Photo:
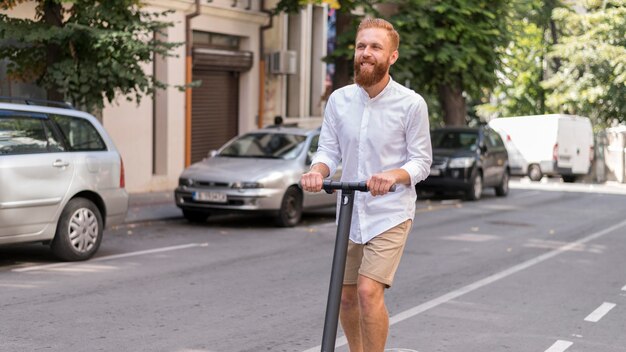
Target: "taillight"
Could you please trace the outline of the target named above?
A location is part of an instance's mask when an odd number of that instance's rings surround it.
[[[556,161],[558,160],[558,143],[554,145],[553,150],[553,160]]]
[[[594,158],[594,146],[590,146],[589,159],[590,162],[593,162]]]
[[[125,188],[125,177],[124,164],[122,159],[120,156],[120,174],[119,187],[121,188]]]

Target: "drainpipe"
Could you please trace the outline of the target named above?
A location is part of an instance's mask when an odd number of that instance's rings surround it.
[[[185,168],[191,164],[191,125],[192,103],[192,90],[190,86],[192,79],[192,38],[191,19],[199,15],[200,13],[200,0],[195,0],[195,10],[192,14],[187,14],[185,20],[185,43],[186,45],[185,80],[186,89],[185,87]]]
[[[259,32],[259,87],[258,118],[257,122],[258,128],[263,128],[264,97],[265,66],[264,41],[264,32],[269,29],[273,27],[273,15],[272,11],[266,10],[265,7],[265,0],[261,0],[261,12],[269,15],[269,23],[266,25],[260,27]]]

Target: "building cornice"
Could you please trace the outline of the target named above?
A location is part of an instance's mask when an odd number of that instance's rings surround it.
[[[269,21],[269,15],[261,12],[244,10],[236,8],[227,8],[204,3],[201,6],[201,15],[207,15],[250,23],[255,23],[261,25],[266,25]],[[195,10],[195,2],[192,0],[145,0],[145,4],[150,6],[190,13]]]

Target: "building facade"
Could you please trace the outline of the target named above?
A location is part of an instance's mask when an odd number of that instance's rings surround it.
[[[184,86],[186,77],[186,45],[175,48],[174,57],[156,57],[143,68],[170,87],[159,91],[153,97],[144,97],[139,104],[120,95],[112,104],[106,104],[99,117],[122,154],[126,172],[126,186],[129,192],[140,192],[170,190],[176,187],[179,175],[187,163],[199,161],[236,135],[273,123],[275,116],[282,116],[284,121],[312,127],[320,125],[327,79],[326,64],[321,60],[326,54],[328,9],[324,6],[307,6],[298,14],[291,15],[281,14],[271,16],[270,11],[279,0],[201,0],[197,8],[195,0],[147,0],[145,11],[173,10],[165,20],[174,23],[163,35],[170,42],[186,42],[186,16],[198,11],[197,16],[190,19],[191,77],[197,85],[192,89],[190,114],[186,114],[186,95],[176,86]],[[6,76],[6,63],[0,62],[0,95],[45,98],[45,91],[31,84],[10,81]],[[35,2],[25,2],[6,12],[12,17],[33,18],[35,11]]]

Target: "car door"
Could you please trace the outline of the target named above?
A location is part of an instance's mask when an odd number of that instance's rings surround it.
[[[485,131],[485,143],[488,151],[486,156],[489,172],[489,181],[484,182],[489,185],[496,185],[500,183],[503,174],[506,170],[507,160],[507,154],[505,145],[499,135],[493,130],[490,129]]]
[[[73,179],[74,165],[67,160],[63,145],[46,115],[42,114],[0,110],[0,237],[21,235],[22,236],[35,235],[41,233],[47,225],[52,224]]]

